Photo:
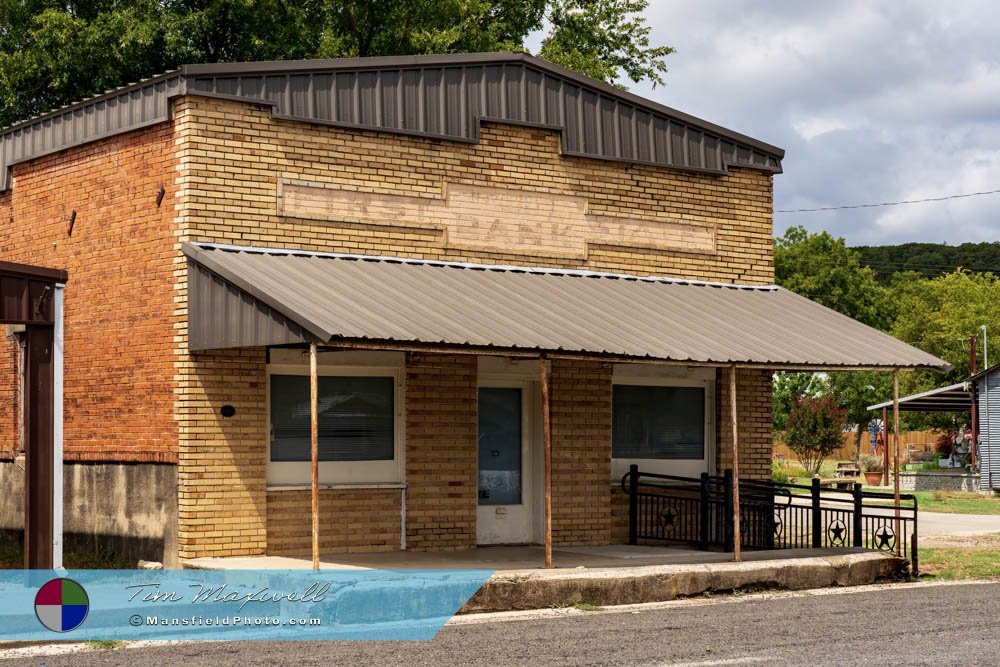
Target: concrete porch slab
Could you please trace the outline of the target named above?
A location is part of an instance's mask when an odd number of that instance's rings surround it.
[[[330,555],[321,559],[321,570],[409,569],[491,569],[496,571],[462,609],[462,613],[535,609],[581,603],[613,605],[663,601],[715,591],[754,588],[803,589],[867,584],[896,575],[905,568],[905,562],[887,553],[847,549],[813,549],[746,552],[742,563],[732,562],[730,554],[657,547],[618,545],[599,547],[563,547],[553,551],[554,568],[542,569],[543,551],[541,547],[489,547],[451,552],[400,552]],[[304,557],[261,556],[257,557],[192,559],[183,564],[189,569],[310,569],[311,559]]]
[[[439,552],[400,551],[372,553],[322,555],[320,561],[321,569],[344,570],[367,569],[464,569],[533,570],[541,568],[544,562],[544,551],[542,546],[495,546],[455,551]],[[619,567],[648,564],[722,562],[731,559],[730,554],[705,552],[681,548],[624,545],[561,547],[553,550],[553,568],[594,568]],[[311,558],[307,556],[258,556],[253,557],[205,558],[187,560],[183,566],[194,569],[311,569]],[[779,552],[770,552],[772,558]]]

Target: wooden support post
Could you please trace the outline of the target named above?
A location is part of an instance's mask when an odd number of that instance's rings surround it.
[[[549,390],[549,379],[545,356],[541,355],[539,359],[540,385],[541,391],[544,458],[544,519],[545,541],[545,561],[544,565],[547,569],[552,567],[552,478],[551,445],[550,403]]]
[[[309,351],[310,361],[310,424],[311,446],[311,522],[312,544],[312,566],[314,570],[319,570],[319,481],[318,422],[318,379],[317,356],[317,343],[311,342]]]
[[[894,439],[894,460],[893,464],[894,474],[894,520],[895,548],[897,556],[901,555],[902,536],[900,530],[900,482],[899,478],[900,466],[900,443],[899,420],[899,369],[894,369],[893,374],[893,417]]]
[[[888,407],[883,407],[882,415],[883,431],[883,486],[889,486],[890,464],[890,456],[889,452],[890,448],[889,432],[888,411]]]
[[[733,553],[735,561],[741,561],[741,540],[740,517],[739,482],[738,451],[738,434],[736,365],[730,367],[729,375],[730,379],[729,385],[732,439],[732,464],[733,478],[732,491],[733,513]]]

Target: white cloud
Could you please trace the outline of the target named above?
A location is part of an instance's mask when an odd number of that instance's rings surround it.
[[[848,125],[844,119],[834,117],[812,116],[792,121],[792,127],[802,138],[808,141],[818,136],[831,132],[839,130],[848,129]]]
[[[882,202],[1000,188],[1000,28],[1000,3],[977,0],[892,0],[819,3],[766,0],[748,4],[737,0],[653,0],[647,12],[655,41],[678,49],[668,60],[667,87],[635,86],[635,92],[787,149],[785,173],[775,178],[776,209]],[[1000,240],[1000,195],[941,203],[824,213],[775,216],[777,233],[794,223],[844,236],[852,243],[886,243],[919,240],[933,241]]]

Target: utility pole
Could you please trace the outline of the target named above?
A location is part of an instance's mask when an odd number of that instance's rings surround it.
[[[978,441],[978,406],[976,384],[972,382],[969,389],[970,393],[971,415],[970,423],[971,431],[970,463],[975,467],[976,451],[976,444]],[[970,377],[974,376],[977,372],[977,336],[973,335],[969,337],[970,359]]]

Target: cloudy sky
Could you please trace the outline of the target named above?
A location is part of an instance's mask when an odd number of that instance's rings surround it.
[[[835,0],[831,2],[708,0],[652,0],[646,14],[656,42],[678,50],[668,58],[667,85],[654,90],[644,85],[633,86],[632,91],[787,149],[783,173],[775,178],[775,209],[785,209],[883,202],[1000,189],[1000,4],[993,0]],[[776,234],[794,223],[844,236],[852,245],[923,241],[957,243],[965,241],[1000,241],[1000,194],[946,202],[848,211],[775,215]]]

